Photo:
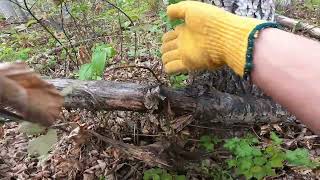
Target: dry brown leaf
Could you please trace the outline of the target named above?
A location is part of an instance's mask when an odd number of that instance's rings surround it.
[[[87,132],[85,124],[81,125],[80,125],[72,131],[71,132],[68,137],[68,139],[72,140],[75,146],[78,147],[87,142],[88,138],[90,137],[88,132]]]
[[[90,62],[90,56],[86,47],[82,45],[79,47],[78,54],[78,58],[80,62],[81,66],[83,64],[85,64]]]
[[[0,125],[0,139],[3,139],[4,135],[4,132],[3,125]]]
[[[52,125],[56,118],[58,118],[61,108],[63,104],[64,100],[61,94],[56,90],[54,86],[41,79],[39,75],[27,67],[26,63],[0,63],[0,101],[3,105],[12,107],[22,115],[26,121],[29,121],[42,124],[43,125],[48,126]]]

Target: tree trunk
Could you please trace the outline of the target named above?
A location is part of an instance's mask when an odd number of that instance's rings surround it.
[[[25,21],[27,17],[23,10],[17,5],[16,5],[8,0],[0,0],[0,12],[7,20],[11,20],[13,21],[18,20]],[[18,1],[17,0],[13,0],[13,2],[18,3]]]
[[[17,17],[17,15],[12,4],[12,3],[7,0],[0,0],[0,13],[7,19],[11,19],[11,18],[13,19]]]
[[[269,20],[273,21],[274,19],[275,9],[274,2],[271,0],[202,0],[202,2],[204,2],[215,5],[216,6],[221,7],[228,11],[241,16],[253,17],[259,19]]]

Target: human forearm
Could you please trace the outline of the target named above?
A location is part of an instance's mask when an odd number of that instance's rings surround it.
[[[320,73],[320,43],[280,30],[271,28],[262,31],[255,44],[254,59],[254,69],[251,74],[254,83],[258,85],[262,89],[277,102],[285,107],[316,133],[320,133],[320,87],[319,83]]]

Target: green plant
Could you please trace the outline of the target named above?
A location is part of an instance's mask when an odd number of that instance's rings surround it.
[[[21,60],[25,61],[29,59],[30,58],[29,55],[31,51],[31,49],[30,48],[26,48],[24,49],[23,49],[17,52],[17,56],[19,60]]]
[[[168,173],[167,170],[166,170],[159,168],[153,168],[144,172],[143,180],[186,180],[186,179],[185,175],[177,175],[172,173]]]
[[[188,75],[180,74],[182,75],[174,75],[170,76],[170,82],[173,87],[174,88],[178,89],[179,88],[185,87],[185,82],[188,78]]]
[[[304,166],[313,168],[317,166],[317,163],[310,161],[309,155],[307,151],[302,149],[297,149],[294,151],[285,150],[280,146],[282,143],[282,139],[272,132],[270,135],[270,139],[273,141],[265,148],[259,147],[259,143],[258,139],[250,135],[245,138],[234,138],[227,140],[224,147],[233,153],[234,158],[227,161],[229,168],[235,168],[238,175],[244,175],[248,179],[252,178],[261,179],[267,176],[272,176],[276,175],[275,169],[283,167],[286,161],[290,164],[298,166]]]
[[[305,149],[304,149],[299,148],[292,151],[291,150],[287,150],[286,155],[286,159],[289,165],[296,166],[301,166],[309,168],[315,168],[319,166],[320,166],[319,162],[315,162],[310,159],[309,156],[309,152]]]
[[[83,64],[80,69],[79,72],[79,79],[82,80],[100,80],[103,73],[105,67],[109,61],[116,53],[116,51],[110,45],[106,44],[97,44],[93,50],[93,52],[91,62],[92,63]]]
[[[221,141],[215,137],[210,136],[206,135],[203,136],[201,136],[200,141],[200,146],[206,150],[206,151],[211,152],[214,150],[214,146],[219,142]]]
[[[203,160],[202,162],[201,160],[201,165],[200,167],[201,173],[209,177],[214,180],[218,179],[219,180],[231,180],[233,179],[230,173],[222,167],[219,165],[210,163],[210,161],[208,160]]]
[[[178,25],[183,24],[181,23],[185,22],[179,19],[175,20],[170,20],[167,15],[166,11],[160,11],[159,14],[160,18],[165,24],[167,29],[172,29]],[[169,0],[169,5],[177,3],[181,1],[184,1],[182,0]]]
[[[28,57],[31,55],[29,55],[32,50],[33,49],[28,48],[24,48],[19,50],[18,51],[11,47],[9,47],[4,45],[0,45],[0,61],[4,61],[8,62],[12,61],[21,60],[25,61],[30,58]]]
[[[320,0],[306,0],[308,1],[304,1],[306,2],[304,3],[306,7],[311,8],[309,9],[319,8],[320,6]]]

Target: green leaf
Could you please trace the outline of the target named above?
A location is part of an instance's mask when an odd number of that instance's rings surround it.
[[[253,148],[247,143],[243,141],[242,140],[236,148],[235,154],[239,157],[244,157],[252,155],[252,152]]]
[[[246,170],[241,173],[239,174],[243,174],[246,178],[247,179],[251,179],[253,176],[252,172],[250,170]]]
[[[268,160],[264,157],[256,157],[253,159],[253,163],[256,165],[260,166],[264,165],[267,161]]]
[[[161,177],[161,180],[172,180],[173,179],[172,175],[171,175],[167,173],[163,173]]]
[[[252,161],[250,159],[246,158],[242,158],[240,159],[239,160],[239,167],[240,171],[244,172],[245,171],[250,169],[252,165]]]
[[[184,175],[177,175],[177,177],[176,175],[174,179],[177,180],[186,180],[186,176]]]
[[[265,175],[266,177],[266,174],[264,170],[261,166],[255,166],[250,169],[252,170],[250,170],[253,176],[254,177],[258,179],[259,180],[263,178]]]
[[[80,67],[79,74],[79,79],[82,80],[92,80],[93,76],[92,64],[84,64]]]
[[[252,147],[252,151],[251,152],[253,156],[261,156],[262,154],[261,150],[255,147]]]
[[[299,166],[309,167],[312,168],[316,167],[316,164],[314,162],[313,163],[309,157],[309,152],[305,149],[298,148],[293,151],[289,150],[286,153],[286,159],[290,165]]]
[[[283,162],[285,159],[285,154],[280,152],[276,154],[271,158],[270,163],[271,167],[278,168],[282,168],[283,166]]]
[[[92,68],[95,74],[95,75],[99,76],[102,75],[103,72],[105,67],[107,55],[106,51],[102,48],[103,49],[97,49],[93,52],[92,59]]]
[[[49,129],[47,133],[47,134],[40,136],[30,141],[28,145],[28,154],[30,155],[35,154],[39,155],[39,159],[42,160],[46,158],[53,145],[57,142],[58,139],[57,132],[55,129]]]
[[[232,152],[234,152],[236,148],[237,147],[239,142],[240,142],[240,139],[236,137],[237,138],[234,138],[226,140],[226,143],[224,145],[225,148]]]
[[[182,0],[170,0],[168,1],[169,5],[178,3],[179,2],[184,1]]]
[[[228,167],[229,168],[236,167],[237,165],[237,161],[234,159],[229,159],[228,161],[227,159]]]
[[[170,23],[171,28],[169,29],[172,29],[179,25],[184,23],[184,21],[179,19],[177,20],[171,20]]]
[[[47,128],[40,125],[40,124],[28,122],[29,121],[22,121],[19,125],[19,131],[23,133],[26,133],[28,135],[37,135],[44,132],[46,129]]]
[[[214,149],[214,145],[218,143],[220,141],[217,138],[205,135],[203,136],[201,136],[200,141],[200,143],[201,147],[202,147],[209,152],[212,152]]]
[[[247,134],[245,138],[242,140],[248,143],[250,145],[254,145],[259,143],[259,141],[255,136],[251,134]]]
[[[265,152],[271,156],[273,156],[279,152],[279,148],[275,146],[272,145],[268,146],[265,150]]]
[[[188,78],[188,76],[183,74],[179,75],[174,75],[170,76],[170,83],[171,83],[173,87],[178,89],[179,88],[185,87],[185,80],[189,79]]]
[[[28,59],[29,59],[29,52],[32,50],[30,48],[26,48],[24,49],[23,49],[19,51],[18,52],[17,57],[18,55],[18,59],[25,61]]]
[[[102,76],[105,67],[108,62],[109,59],[113,57],[116,53],[114,49],[111,46],[104,44],[100,45],[98,45],[94,50],[92,57],[92,68],[95,75],[96,76]]]
[[[278,145],[282,144],[283,140],[277,136],[274,132],[271,132],[270,137],[275,144]]]

